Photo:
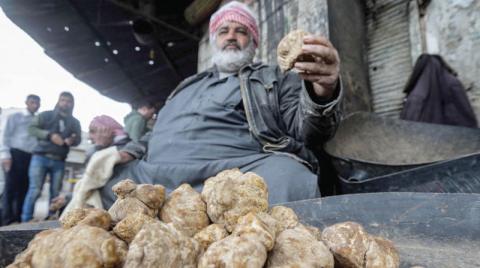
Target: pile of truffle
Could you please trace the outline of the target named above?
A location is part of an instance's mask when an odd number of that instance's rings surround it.
[[[399,267],[398,254],[390,241],[367,234],[360,224],[352,222],[339,223],[328,227],[321,231],[315,227],[302,224],[292,209],[282,206],[268,207],[268,187],[261,177],[249,172],[244,174],[237,169],[224,171],[206,181],[201,194],[187,184],[182,185],[165,198],[165,188],[160,185],[135,184],[132,180],[121,181],[112,188],[118,199],[108,211],[91,208],[73,210],[61,219],[62,228],[44,231],[36,235],[25,250],[17,256],[11,267],[288,267]]]

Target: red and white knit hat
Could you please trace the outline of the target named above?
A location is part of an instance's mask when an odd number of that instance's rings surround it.
[[[228,21],[236,22],[245,26],[250,32],[254,42],[254,46],[257,47],[259,42],[259,32],[256,19],[254,15],[247,5],[236,1],[233,1],[223,6],[218,10],[211,16],[209,26],[209,30],[210,38],[213,39],[213,37],[218,28],[225,22]]]

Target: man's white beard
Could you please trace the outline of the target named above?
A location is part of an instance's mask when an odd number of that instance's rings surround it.
[[[241,50],[223,50],[216,45],[212,45],[213,49],[212,63],[216,65],[219,72],[229,73],[233,73],[239,71],[241,67],[242,67],[253,62],[253,59],[255,55],[255,46],[251,40],[248,45],[245,49]]]

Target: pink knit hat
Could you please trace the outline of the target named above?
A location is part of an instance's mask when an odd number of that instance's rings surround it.
[[[123,129],[123,128],[116,120],[109,116],[105,115],[95,116],[94,118],[91,122],[89,128],[91,129],[95,128],[102,127],[110,128],[113,132],[114,136],[117,136],[126,135],[126,133]]]
[[[259,41],[259,32],[256,19],[254,15],[247,5],[236,1],[233,1],[223,6],[211,16],[210,21],[209,28],[210,38],[213,39],[213,37],[218,28],[225,22],[228,21],[236,22],[245,26],[250,32],[253,38],[254,44],[257,48]]]

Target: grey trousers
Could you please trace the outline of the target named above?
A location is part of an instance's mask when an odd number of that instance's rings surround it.
[[[239,167],[242,172],[253,172],[264,178],[267,184],[269,193],[269,204],[276,204],[300,200],[316,198],[320,196],[320,192],[318,186],[318,176],[310,171],[307,167],[290,157],[282,155],[276,155],[272,154],[264,158],[241,167]],[[165,186],[168,194],[183,183],[189,183],[200,193],[205,179],[196,180],[192,182],[179,180],[178,183],[174,183],[170,180],[162,180],[162,174],[157,174],[160,169],[146,165],[140,160],[136,160],[127,164],[115,167],[113,178],[101,189],[102,200],[104,208],[108,209],[115,201],[115,197],[111,189],[113,185],[122,180],[128,178],[133,179],[136,183],[161,184]]]

